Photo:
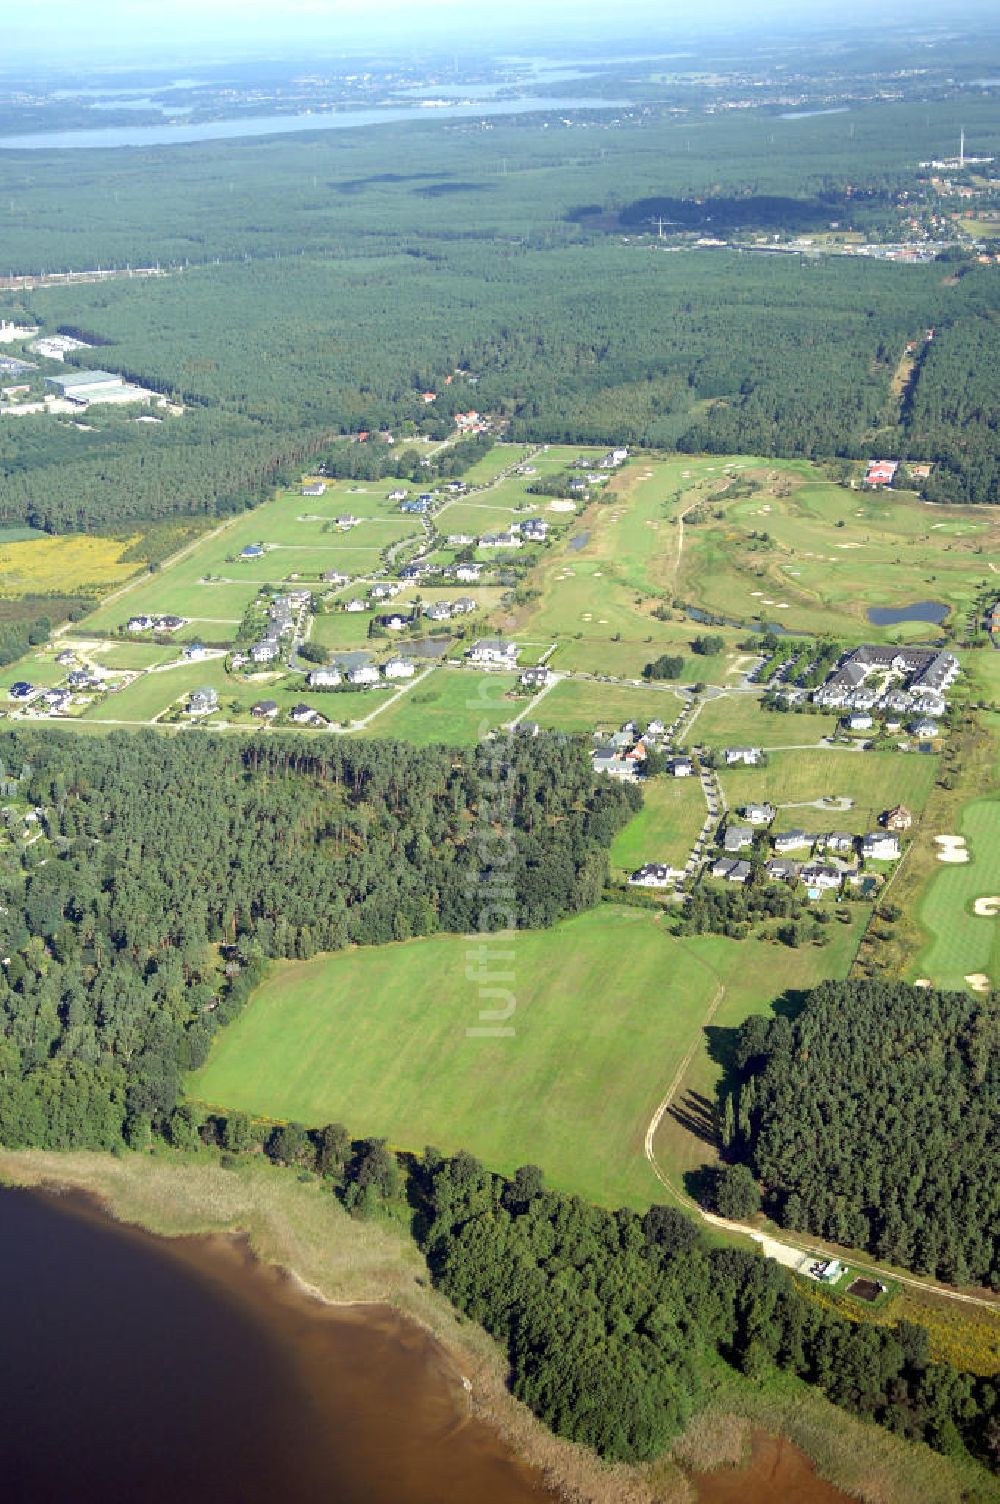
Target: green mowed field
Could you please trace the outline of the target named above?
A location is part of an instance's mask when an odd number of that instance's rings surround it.
[[[973,913],[976,898],[1000,896],[1000,801],[992,798],[975,801],[964,808],[958,832],[944,832],[965,836],[971,859],[967,864],[940,864],[919,905],[917,917],[930,939],[911,967],[912,977],[926,977],[940,988],[964,988],[968,975],[986,975],[995,987],[1000,985],[1000,915],[980,916]]]
[[[616,837],[610,852],[611,865],[618,875],[628,874],[647,862],[658,862],[682,868],[706,819],[706,806],[700,780],[695,777],[678,779],[665,775],[646,782],[643,787],[644,807]]]
[[[517,682],[516,676],[508,673],[485,673],[459,669],[435,668],[427,678],[416,684],[370,723],[363,732],[367,736],[396,738],[422,746],[431,744],[470,745],[481,739],[490,730],[512,719],[528,703],[526,699],[508,699],[507,694]]]
[[[86,720],[96,722],[148,722],[183,704],[192,691],[202,687],[215,688],[220,701],[215,714],[199,719],[199,724],[211,726],[219,722],[254,724],[249,711],[261,699],[274,699],[282,713],[305,701],[329,721],[339,724],[373,711],[389,693],[389,685],[361,694],[340,694],[307,690],[304,676],[283,671],[245,677],[226,673],[222,658],[189,663],[146,674],[126,687],[103,698],[85,711]],[[314,728],[293,728],[308,731]]]
[[[633,720],[642,727],[657,718],[669,726],[681,710],[683,701],[671,688],[628,687],[585,680],[564,679],[548,690],[528,717],[543,727],[581,733],[617,731],[626,721]]]
[[[774,746],[796,746],[818,741],[833,734],[837,726],[837,718],[833,715],[803,712],[774,712],[762,709],[755,694],[736,693],[706,701],[686,730],[685,741],[712,747],[724,747],[728,745],[750,745],[766,748]]]
[[[732,681],[730,677],[734,665],[745,656],[736,649],[715,656],[698,656],[690,653],[691,627],[671,623],[665,628],[651,620],[649,625],[659,629],[640,638],[616,640],[594,636],[591,632],[577,633],[560,641],[549,661],[553,668],[564,671],[602,674],[617,678],[640,680],[644,666],[663,654],[682,657],[685,663],[678,681],[661,681],[669,687],[675,683],[692,686],[700,682],[721,685]],[[725,638],[735,634],[720,632]]]
[[[846,824],[844,816],[829,815],[821,822],[824,828],[874,828],[879,813],[901,801],[916,812],[922,810],[937,773],[937,756],[898,752],[852,752],[847,750],[818,748],[800,751],[782,751],[770,754],[766,768],[719,768],[719,779],[731,809],[748,802],[768,801],[780,806],[832,796],[854,800],[853,821]],[[780,823],[808,828],[803,817],[815,813],[807,809],[792,813]]]
[[[462,478],[468,486],[478,486],[491,484],[501,472],[513,465],[519,464],[529,453],[528,446],[515,444],[495,444],[493,448],[480,460],[466,471]]]
[[[1000,651],[986,645],[982,650],[960,654],[963,670],[968,676],[974,697],[982,698],[996,709],[1000,709]]]
[[[445,936],[277,965],[244,1014],[218,1037],[206,1066],[188,1081],[189,1095],[207,1104],[315,1124],[341,1119],[358,1134],[386,1136],[396,1147],[420,1150],[430,1142],[449,1152],[464,1146],[497,1170],[511,1171],[526,1160],[543,1165],[551,1184],[605,1203],[649,1204],[659,1187],[642,1154],[645,1126],[700,1025],[717,987],[714,971],[649,913],[604,906],[550,930],[499,936]],[[495,1038],[474,1031],[498,1026],[481,1015],[509,1006],[507,992],[515,999],[505,1035]],[[492,953],[499,982],[482,986],[474,979],[481,955]]]
[[[610,480],[607,490],[589,504],[566,538],[548,550],[529,580],[537,595],[504,623],[504,631],[546,638],[559,644],[552,664],[561,668],[637,678],[644,664],[664,652],[679,653],[686,658],[684,680],[724,683],[735,659],[727,653],[715,658],[694,658],[689,643],[702,630],[680,616],[665,622],[653,616],[653,608],[674,596],[680,538],[677,517],[683,509],[714,496],[735,472],[727,470],[725,461],[665,460],[640,454]],[[738,633],[723,631],[735,652]]]
[[[121,689],[104,697],[85,710],[85,719],[93,721],[151,721],[198,687],[211,687],[217,690],[221,699],[234,682],[226,673],[221,658],[200,662],[183,662],[176,667],[148,673]],[[255,698],[260,698],[265,692],[263,685]]]
[[[205,636],[211,635],[214,640],[231,641],[248,605],[258,592],[259,585],[248,578],[233,583],[215,580],[204,582],[180,573],[183,563],[176,574],[171,569],[148,577],[117,600],[106,603],[86,618],[82,626],[83,631],[113,633],[133,615],[174,613],[193,621]]]
[[[381,550],[392,542],[421,534],[419,520],[401,515],[396,504],[386,500],[391,481],[354,489],[345,482],[337,482],[320,498],[302,498],[297,489],[286,491],[215,530],[180,559],[139,582],[118,600],[98,609],[86,623],[95,630],[112,631],[132,614],[171,612],[194,619],[206,629],[213,623],[223,628],[237,624],[261,585],[318,579],[325,570],[336,569],[354,576],[366,576],[381,565]],[[334,517],[351,513],[364,519],[357,528],[342,533],[331,525]],[[243,560],[238,555],[249,544],[262,544],[266,551],[262,558]],[[233,633],[223,631],[215,635],[231,640]]]
[[[369,628],[375,612],[349,613],[341,611],[332,611],[327,614],[318,615],[313,619],[310,635],[310,641],[328,649],[351,650],[374,647],[369,638]]]

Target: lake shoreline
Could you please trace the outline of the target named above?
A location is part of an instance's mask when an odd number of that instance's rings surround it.
[[[319,1181],[303,1185],[286,1171],[254,1159],[229,1170],[202,1156],[0,1151],[0,1184],[53,1193],[81,1194],[102,1218],[170,1240],[225,1242],[265,1270],[277,1273],[299,1297],[331,1310],[386,1309],[430,1335],[467,1395],[471,1413],[498,1436],[517,1460],[535,1472],[543,1486],[570,1504],[691,1504],[712,1499],[711,1481],[720,1471],[733,1478],[758,1456],[763,1432],[803,1455],[819,1480],[869,1504],[958,1504],[969,1481],[944,1458],[850,1417],[794,1382],[756,1390],[737,1377],[722,1380],[669,1456],[643,1466],[604,1463],[589,1450],[554,1436],[508,1391],[505,1359],[487,1333],[457,1313],[431,1285],[421,1255],[400,1227],[352,1220]]]
[[[284,1170],[253,1162],[228,1171],[195,1159],[170,1164],[155,1156],[0,1151],[0,1183],[46,1193],[82,1195],[102,1218],[170,1240],[224,1240],[244,1247],[259,1266],[279,1271],[299,1295],[327,1309],[343,1311],[386,1308],[432,1337],[468,1395],[472,1413],[498,1435],[518,1461],[537,1472],[540,1483],[567,1504],[693,1504],[695,1494],[677,1469],[677,1488],[654,1494],[635,1469],[603,1462],[587,1449],[555,1437],[508,1391],[502,1355],[486,1333],[460,1316],[431,1286],[415,1246],[406,1247],[396,1230],[383,1224],[355,1222],[318,1184],[302,1185]],[[332,1262],[316,1236],[317,1230],[343,1235]]]

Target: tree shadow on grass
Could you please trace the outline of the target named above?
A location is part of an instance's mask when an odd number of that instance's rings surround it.
[[[688,1132],[701,1141],[713,1147],[717,1147],[718,1143],[714,1102],[703,1094],[689,1090],[679,1101],[673,1102],[668,1110],[668,1115]]]
[[[719,1100],[735,1087],[738,1075],[736,1062],[739,1033],[739,1027],[722,1027],[709,1025],[706,1030],[708,1057],[720,1067],[722,1073],[717,1090]],[[775,1017],[783,1017],[792,1022],[801,1012],[805,1005],[808,995],[808,990],[792,988],[780,994],[770,1003],[770,1012]]]

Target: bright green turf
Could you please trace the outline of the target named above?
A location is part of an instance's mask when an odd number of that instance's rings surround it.
[[[528,1160],[542,1165],[552,1185],[605,1203],[643,1205],[666,1195],[646,1165],[642,1146],[648,1122],[688,1048],[705,1040],[703,1023],[723,981],[719,1021],[731,1027],[751,1011],[765,1011],[777,988],[775,946],[764,942],[672,937],[662,920],[643,911],[604,906],[550,930],[506,936],[445,936],[277,965],[243,1015],[218,1036],[207,1064],[187,1083],[190,1096],[209,1105],[316,1124],[341,1119],[357,1133],[386,1136],[394,1145],[419,1150],[428,1142],[450,1151],[463,1146],[505,1172]],[[847,971],[857,938],[856,929],[837,926],[830,947],[782,953],[781,987],[803,988]],[[513,993],[512,1036],[482,1037],[467,1032],[484,1026],[480,1011],[504,1007],[507,998],[487,995],[490,987]],[[688,1166],[711,1155],[707,1146],[677,1123],[678,1140],[668,1147],[673,1160]],[[485,996],[476,977],[481,968],[487,972]]]
[[[632,688],[582,680],[563,680],[548,691],[529,715],[542,726],[572,732],[617,731],[626,720],[635,720],[641,727],[654,718],[669,726],[682,708],[682,700],[674,692],[672,686]]]
[[[641,1155],[644,1129],[677,1064],[692,1040],[716,989],[713,975],[649,913],[604,907],[548,931],[498,936],[446,936],[278,965],[245,1014],[219,1036],[208,1063],[189,1083],[190,1094],[207,1103],[316,1124],[339,1118],[360,1133],[386,1135],[396,1146],[420,1149],[430,1141],[449,1151],[463,1146],[508,1172],[526,1160],[542,1164],[554,1185],[605,1201],[650,1201],[657,1186]],[[516,1000],[511,1037],[476,1037],[483,1013],[503,1006],[489,988],[510,990]],[[475,980],[481,953],[495,978],[483,987]]]
[[[762,709],[756,696],[745,694],[732,694],[704,703],[685,736],[685,742],[719,748],[735,745],[752,745],[762,747],[799,745],[818,742],[822,738],[832,735],[837,726],[837,718],[832,715],[803,712],[773,712]]]
[[[966,976],[977,973],[988,975],[995,986],[1000,985],[1000,916],[976,916],[973,911],[975,898],[1000,895],[1000,802],[994,797],[978,799],[964,807],[957,831],[943,832],[965,836],[971,860],[966,864],[941,864],[922,895],[917,915],[930,940],[911,965],[911,976],[928,977],[936,986],[964,988]],[[939,832],[931,831],[928,839]]]

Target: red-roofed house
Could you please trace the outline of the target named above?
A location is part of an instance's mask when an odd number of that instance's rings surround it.
[[[891,484],[898,469],[898,462],[887,460],[870,460],[867,466],[865,476],[865,483],[874,486]]]

